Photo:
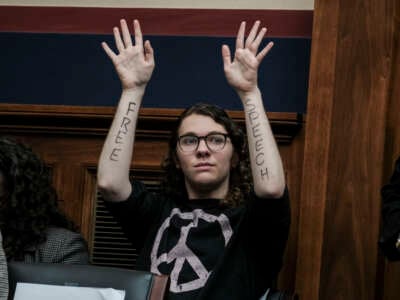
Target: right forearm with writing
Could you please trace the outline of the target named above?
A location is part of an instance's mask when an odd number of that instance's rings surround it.
[[[144,93],[144,89],[123,90],[113,121],[102,150],[99,161],[97,177],[99,189],[105,199],[111,201],[121,201],[126,199],[131,193],[131,185],[129,181],[129,171],[132,158],[133,146],[135,138],[135,132],[141,101]]]

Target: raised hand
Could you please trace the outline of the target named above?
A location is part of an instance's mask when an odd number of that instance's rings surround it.
[[[255,22],[246,40],[245,39],[245,32],[246,22],[242,21],[240,25],[236,41],[236,48],[234,57],[232,62],[230,48],[226,45],[222,45],[222,53],[225,75],[228,82],[237,92],[242,93],[251,92],[258,88],[257,77],[258,79],[258,68],[263,59],[273,46],[273,42],[269,42],[259,53],[258,49],[267,30],[264,26],[259,31],[260,21]]]
[[[154,52],[149,41],[147,39],[143,44],[143,39],[139,21],[134,19],[133,23],[135,38],[135,45],[133,45],[130,33],[126,22],[123,18],[120,22],[122,34],[122,37],[118,27],[114,27],[113,30],[116,48],[118,49],[118,55],[110,48],[106,42],[102,42],[102,47],[106,53],[111,59],[119,77],[124,90],[139,88],[144,88],[151,77],[155,65],[154,56]]]

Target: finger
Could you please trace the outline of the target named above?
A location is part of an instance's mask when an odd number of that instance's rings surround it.
[[[116,57],[116,55],[108,45],[106,42],[102,42],[101,45],[104,50],[111,60],[114,60]]]
[[[125,47],[128,47],[132,46],[132,41],[130,33],[125,19],[121,19],[120,22],[122,33],[123,40]]]
[[[114,27],[113,30],[115,42],[117,48],[119,52],[122,52],[125,48],[125,47],[121,38],[120,32],[118,27]]]
[[[146,40],[144,44],[145,60],[148,62],[153,63],[154,61],[154,51],[149,40]]]
[[[246,22],[244,21],[242,21],[239,28],[236,41],[236,49],[239,49],[244,47],[244,40],[245,30]]]
[[[260,51],[256,57],[259,63],[260,63],[269,51],[270,51],[274,44],[273,42],[269,42],[265,48],[261,51]]]
[[[247,47],[245,48],[249,48],[250,46],[253,42],[256,36],[260,23],[261,22],[257,20],[254,24],[246,40],[245,46]]]
[[[141,47],[143,46],[143,39],[140,25],[139,21],[135,19],[133,22],[135,37],[135,45]]]
[[[229,47],[226,45],[222,45],[222,56],[224,68],[230,65],[231,63],[231,55]]]
[[[264,26],[260,31],[257,36],[253,42],[250,46],[250,50],[251,49],[253,53],[256,53],[264,37],[267,30]]]

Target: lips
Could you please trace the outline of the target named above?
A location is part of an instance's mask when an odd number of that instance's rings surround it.
[[[209,171],[214,165],[210,163],[206,162],[202,162],[198,163],[194,165],[194,169],[201,172],[205,171]]]
[[[201,162],[203,163],[194,164],[196,165],[194,167],[198,168],[199,167],[209,167],[213,166],[213,164],[205,162]]]

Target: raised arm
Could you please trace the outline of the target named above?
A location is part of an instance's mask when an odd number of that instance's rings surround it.
[[[143,42],[142,34],[139,22],[135,19],[133,23],[135,40],[133,45],[127,24],[125,20],[120,20],[121,32],[117,26],[113,30],[115,42],[118,53],[117,55],[105,42],[101,43],[104,50],[111,60],[120,79],[122,87],[122,92],[111,127],[106,138],[100,157],[97,174],[98,186],[99,190],[104,198],[109,201],[122,201],[128,198],[132,189],[129,179],[129,172],[132,155],[137,119],[140,106],[147,84],[151,77],[155,65],[154,58],[154,53],[149,41]]]
[[[281,157],[268,120],[263,104],[262,96],[258,86],[258,69],[263,59],[272,47],[273,43],[268,43],[259,53],[258,50],[260,45],[266,32],[265,26],[259,30],[260,22],[256,21],[245,40],[245,31],[246,23],[242,21],[237,36],[235,53],[232,61],[230,50],[227,45],[222,45],[222,53],[225,75],[229,84],[236,90],[243,104],[245,116],[251,167],[254,185],[254,189],[257,196],[264,198],[278,198],[283,194],[285,187],[285,179]]]

